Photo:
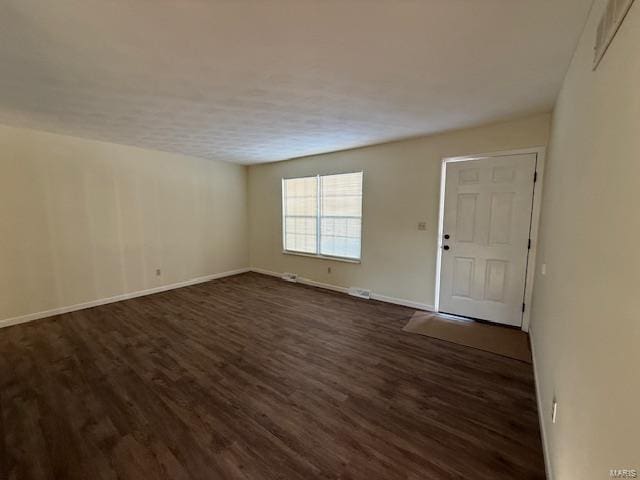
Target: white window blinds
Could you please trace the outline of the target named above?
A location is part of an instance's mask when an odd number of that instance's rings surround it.
[[[318,181],[317,177],[307,177],[283,180],[284,242],[285,249],[290,251],[317,254]]]
[[[362,188],[362,172],[357,173],[325,176],[320,176],[320,253],[323,255],[359,259],[361,247]]]
[[[285,251],[298,252],[317,255],[360,260],[361,254],[362,192],[362,172],[290,179],[283,179],[283,241]]]

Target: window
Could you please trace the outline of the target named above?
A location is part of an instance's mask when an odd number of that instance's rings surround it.
[[[283,242],[285,251],[314,255],[359,260],[361,255],[362,191],[363,172],[298,178],[282,179],[283,196]]]

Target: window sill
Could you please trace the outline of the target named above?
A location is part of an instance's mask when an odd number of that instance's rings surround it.
[[[300,256],[310,258],[348,263],[355,264],[361,264],[361,260],[357,259],[353,259],[341,257],[327,256],[323,255],[309,254],[300,252],[296,252],[283,250],[282,253],[286,255]]]

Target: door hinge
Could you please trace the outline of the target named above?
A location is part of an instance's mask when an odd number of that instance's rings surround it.
[[[532,244],[530,237],[528,240],[528,248],[530,251],[531,247],[531,242]]]
[[[534,173],[534,175],[533,182],[536,183],[537,181],[537,177],[538,175],[536,170]]]
[[[524,314],[525,310],[525,303],[523,303],[522,306],[522,311]]]

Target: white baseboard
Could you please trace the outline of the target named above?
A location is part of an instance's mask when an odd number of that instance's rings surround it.
[[[422,310],[431,312],[435,312],[435,307],[432,305],[425,304],[409,300],[372,293],[371,295],[371,299],[413,308],[417,310]]]
[[[192,279],[168,285],[165,285],[149,289],[122,294],[115,296],[82,303],[29,314],[6,319],[0,321],[0,328],[2,328],[44,318],[102,305],[138,297],[162,292],[183,287],[206,282],[216,279],[248,272],[250,268],[243,268],[236,270],[218,273]]]
[[[298,283],[300,283],[320,288],[335,291],[341,293],[348,293],[348,288],[319,282],[305,278],[298,277]]]
[[[434,306],[408,300],[372,293],[371,295],[371,299],[413,308],[419,310],[434,312]],[[301,277],[298,278],[297,282],[303,284],[330,290],[342,293],[348,293],[348,287],[338,286],[319,282],[309,279]],[[271,271],[259,268],[252,267],[250,270],[254,272],[277,277],[282,277],[281,273]]]
[[[544,463],[545,461],[546,478],[549,480],[553,480],[553,471],[551,468],[551,462],[548,445],[548,441],[543,414],[543,404],[541,396],[541,392],[537,367],[536,362],[535,344],[533,340],[533,333],[531,327],[529,327],[529,339],[531,348],[535,387],[536,393],[537,405],[540,427],[543,449]]]
[[[255,267],[251,267],[249,270],[253,272],[276,277],[281,277],[282,274],[272,271]]]

